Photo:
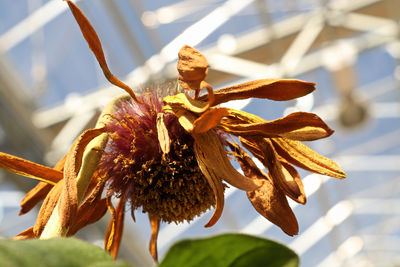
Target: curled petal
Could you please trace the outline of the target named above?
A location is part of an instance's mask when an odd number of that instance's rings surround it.
[[[306,198],[304,191],[303,185],[299,176],[296,170],[287,164],[284,165],[280,162],[271,142],[267,139],[263,139],[259,138],[256,140],[250,140],[244,141],[244,138],[240,138],[240,140],[245,146],[250,151],[259,159],[268,170],[275,186],[279,187],[284,193],[298,203],[305,204]],[[247,143],[254,143],[248,147]]]
[[[197,91],[201,89],[200,86],[201,82],[206,78],[208,65],[206,58],[197,50],[185,44],[181,49],[178,54],[178,63],[177,67],[179,74],[178,79],[181,86],[183,88],[186,90],[195,90]]]
[[[224,205],[224,187],[220,179],[216,175],[212,169],[208,167],[202,154],[199,147],[195,145],[195,151],[198,164],[201,171],[206,178],[209,184],[213,191],[215,198],[215,209],[213,214],[211,218],[205,227],[210,227],[214,225],[219,219],[221,217]]]
[[[90,194],[85,200],[79,207],[77,214],[77,219],[72,227],[68,230],[68,236],[76,235],[74,234],[84,227],[97,221],[104,216],[107,209],[106,199],[101,199],[101,195],[103,191],[104,187],[104,183],[98,183]]]
[[[160,225],[160,218],[154,215],[150,215],[149,213],[149,219],[151,227],[151,237],[149,245],[149,250],[155,262],[158,262],[157,241]]]
[[[78,23],[82,33],[90,48],[94,54],[99,64],[102,69],[105,76],[111,83],[121,88],[127,92],[135,101],[140,102],[136,96],[131,88],[127,85],[114,76],[110,71],[107,65],[101,43],[99,38],[96,32],[93,27],[89,21],[80,9],[71,1],[66,0],[71,11],[77,22]]]
[[[272,100],[281,101],[291,100],[308,94],[315,90],[315,84],[313,83],[292,79],[263,79],[248,82],[224,88],[214,91],[214,100],[213,105],[216,105],[233,100],[252,98],[264,98]],[[199,98],[199,100],[207,101],[206,95]]]
[[[228,115],[228,109],[226,108],[220,107],[217,107],[210,109],[207,111],[194,121],[193,126],[193,133],[204,133],[211,129],[212,129],[219,125],[220,122],[223,117]]]
[[[10,172],[27,177],[39,180],[45,182],[49,184],[55,184],[63,178],[63,174],[62,172],[49,167],[44,166],[15,156],[0,152],[0,167]]]
[[[233,186],[239,189],[246,191],[250,191],[255,189],[260,186],[257,182],[244,176],[237,171],[231,164],[228,158],[225,150],[216,134],[211,131],[205,132],[207,133],[193,135],[195,142],[195,149],[196,157],[202,159],[207,168],[212,169],[216,176],[220,179],[224,180]]]
[[[63,188],[64,181],[62,180],[59,182],[54,186],[52,188],[45,198],[41,207],[36,221],[33,228],[33,231],[36,237],[40,237],[53,211],[56,206]]]
[[[229,110],[231,117],[232,115],[233,120],[229,117],[224,119],[221,124],[226,131],[232,134],[242,136],[249,136],[278,137],[278,136],[301,141],[311,141],[329,136],[334,132],[318,116],[312,113],[302,112],[296,112],[279,119],[271,121],[266,121],[251,114],[241,111]],[[240,123],[236,123],[239,119]]]
[[[271,140],[278,154],[289,162],[304,169],[321,174],[341,179],[346,177],[345,173],[335,162],[330,159],[319,154],[300,142],[283,138],[272,138]]]
[[[172,107],[173,108],[177,107],[178,108],[184,109],[192,112],[200,114],[204,112],[206,107],[207,107],[207,102],[202,101],[198,100],[194,100],[185,94],[181,93],[173,96],[167,96],[163,98],[164,103]]]
[[[81,134],[72,146],[68,154],[67,153],[66,161],[64,167],[64,184],[63,188],[58,205],[58,209],[60,218],[60,227],[67,230],[76,218],[76,214],[78,206],[79,199],[78,194],[78,189],[76,179],[81,168],[82,164],[82,160],[83,154],[87,145],[91,141],[97,136],[105,132],[103,128],[99,129],[91,129],[86,131]],[[85,190],[80,189],[82,192],[86,190],[86,187]],[[90,182],[91,177],[88,177]]]
[[[262,182],[262,186],[256,190],[247,192],[248,198],[257,212],[273,223],[278,226],[287,234],[291,236],[298,234],[298,224],[295,216],[289,205],[284,193],[280,189],[275,187],[268,176],[258,168],[245,151],[238,146],[234,146],[235,155],[245,175],[253,179],[256,179]]]
[[[126,200],[124,194],[120,199],[115,210],[113,206],[112,207],[111,198],[107,198],[107,206],[110,212],[112,217],[105,234],[105,249],[109,252],[113,259],[117,259],[116,258],[118,254],[119,248],[122,238],[123,227],[124,219],[124,212],[125,204]]]

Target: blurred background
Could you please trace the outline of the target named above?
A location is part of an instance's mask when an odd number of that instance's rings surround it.
[[[270,238],[286,244],[301,256],[301,266],[400,266],[400,33],[400,0],[394,0],[225,0],[146,1],[142,0],[75,0],[91,21],[101,39],[109,66],[114,75],[138,89],[168,81],[176,81],[176,55],[183,44],[194,46],[207,56],[210,68],[207,80],[216,89],[230,84],[262,78],[296,78],[317,83],[317,90],[312,94],[297,100],[283,103],[265,100],[235,101],[231,106],[256,114],[266,119],[274,119],[297,110],[317,113],[337,132],[329,138],[308,144],[321,154],[334,158],[347,173],[347,179],[342,180],[301,172],[308,199],[306,206],[291,203],[300,225],[300,235],[289,237],[254,211],[244,193],[230,188],[226,193],[227,203],[221,220],[211,230],[203,227],[211,215],[210,211],[190,224],[162,225],[158,241],[161,258],[173,242],[183,238],[202,237],[224,232],[242,232]],[[124,92],[108,84],[83,38],[66,4],[60,0],[0,0],[0,150],[44,164],[54,164],[66,151],[74,139],[86,128],[92,126],[103,107],[111,98]],[[31,226],[36,218],[37,211],[18,217],[19,204],[26,191],[33,187],[35,182],[0,170],[0,236],[10,237]],[[127,215],[120,257],[140,266],[154,265],[147,250],[150,232],[147,216],[138,211],[135,224]],[[101,246],[108,218],[82,231],[79,236]]]

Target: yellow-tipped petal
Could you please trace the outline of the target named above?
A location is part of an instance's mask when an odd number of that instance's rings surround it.
[[[160,144],[161,149],[164,154],[168,154],[170,150],[171,140],[168,133],[168,130],[165,125],[164,120],[164,113],[158,113],[157,116],[156,124],[157,130],[158,140]]]
[[[208,167],[206,163],[200,148],[201,147],[195,146],[195,151],[198,164],[201,171],[206,178],[208,182],[214,193],[215,199],[215,209],[213,214],[209,221],[204,227],[210,227],[214,225],[219,219],[221,217],[224,205],[224,187],[221,181],[214,172],[213,169]]]
[[[345,172],[332,160],[319,154],[307,146],[300,142],[283,138],[272,138],[271,140],[278,153],[289,162],[304,169],[321,174],[326,175],[333,177],[342,179],[346,177]]]

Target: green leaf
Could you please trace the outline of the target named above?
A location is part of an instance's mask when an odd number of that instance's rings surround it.
[[[86,242],[73,238],[53,238],[55,239],[41,240],[33,240],[35,239],[18,241],[10,240],[0,240],[0,260],[1,266],[14,267],[31,267],[29,266],[37,267],[41,266],[46,267],[80,266],[97,267],[128,267],[129,265],[123,262],[117,262],[113,261],[110,255],[101,248]]]
[[[209,266],[218,267],[261,266],[297,267],[299,264],[299,258],[294,252],[285,246],[274,241],[242,234],[224,234],[217,236],[203,239],[183,240],[173,245],[169,250],[163,261],[161,262],[160,267],[173,267],[178,266],[193,267],[197,266],[202,267]]]

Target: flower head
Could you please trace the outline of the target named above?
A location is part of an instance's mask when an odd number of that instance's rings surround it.
[[[224,205],[224,189],[228,184],[246,192],[251,203],[260,214],[278,226],[290,236],[298,233],[297,221],[287,201],[286,196],[302,204],[307,202],[300,176],[293,165],[318,173],[344,179],[345,174],[333,161],[316,153],[299,141],[315,140],[329,136],[334,132],[314,113],[297,112],[273,121],[266,121],[258,116],[217,105],[233,100],[255,97],[281,101],[289,100],[309,94],[315,89],[314,84],[297,80],[285,80],[263,79],[215,90],[205,81],[208,67],[207,60],[200,52],[189,46],[184,46],[179,53],[178,68],[178,81],[185,93],[170,95],[158,95],[155,91],[136,96],[132,89],[112,75],[108,68],[99,38],[88,20],[74,3],[67,1],[70,8],[81,29],[83,35],[97,59],[106,77],[110,82],[126,91],[128,95],[116,98],[105,108],[95,128],[85,131],[78,137],[65,157],[53,169],[0,152],[0,167],[12,172],[40,180],[39,184],[27,194],[21,204],[21,214],[26,213],[40,201],[44,199],[35,225],[15,237],[19,239],[38,237],[43,238],[72,235],[82,228],[100,219],[108,209],[112,217],[105,236],[105,248],[116,258],[121,240],[126,206],[130,208],[133,219],[135,210],[139,208],[148,215],[152,229],[149,251],[157,261],[157,238],[160,222],[176,222],[189,221],[214,206],[214,213],[205,227],[213,226],[221,216]],[[265,173],[256,166],[244,148],[260,160],[269,172]],[[241,166],[244,174],[238,172],[231,164],[229,155],[234,156]],[[111,198],[118,199],[117,207],[113,206]],[[206,94],[200,95],[203,89],[207,90]],[[193,91],[192,97],[187,91]]]

